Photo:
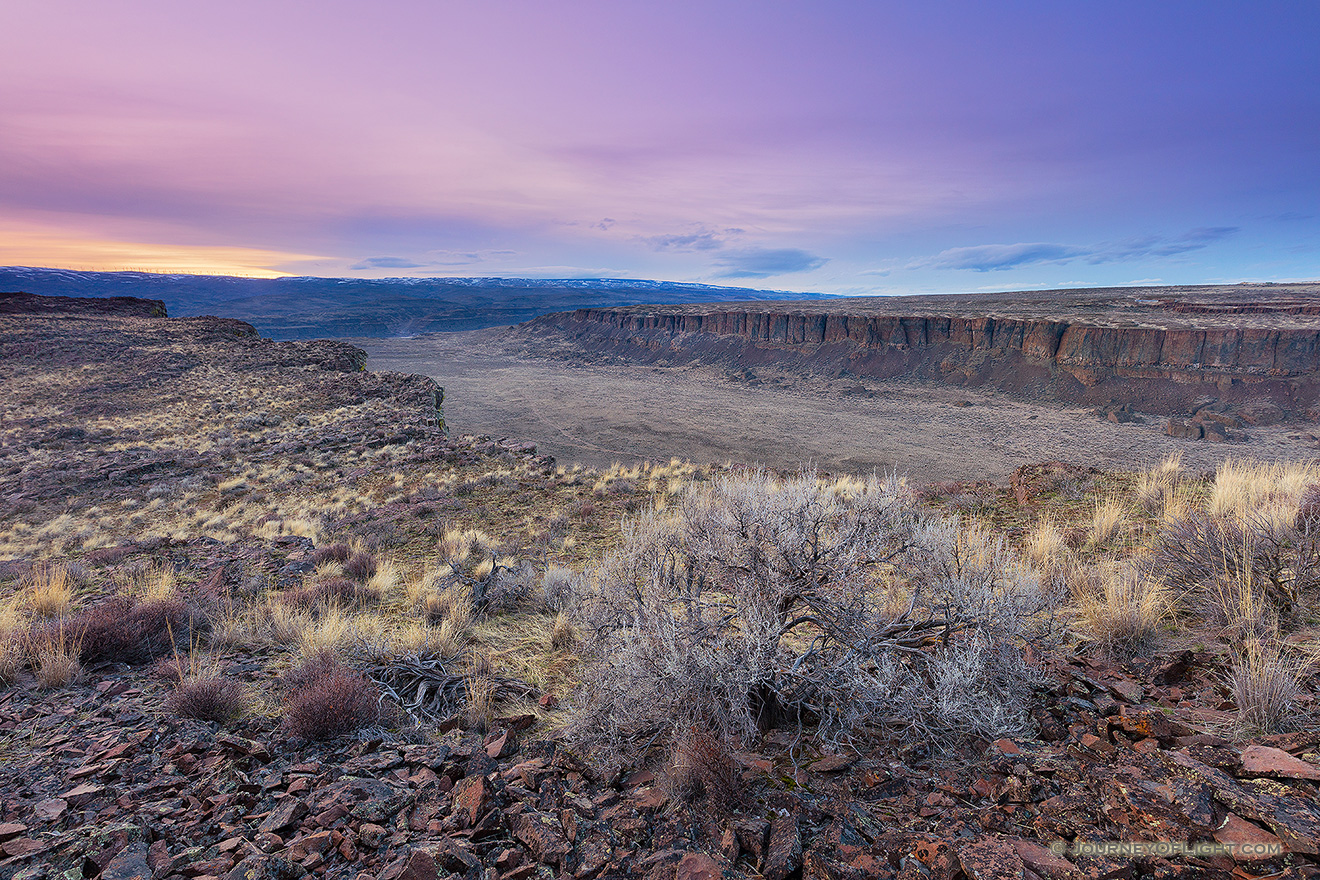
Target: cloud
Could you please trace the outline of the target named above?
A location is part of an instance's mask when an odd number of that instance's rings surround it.
[[[712,250],[722,248],[725,243],[715,232],[706,232],[653,236],[644,239],[656,251],[670,250],[686,252]]]
[[[812,270],[824,265],[828,260],[801,249],[793,248],[744,248],[724,252],[714,264],[723,270],[715,276],[721,278],[760,278]]]
[[[395,269],[404,269],[423,268],[426,264],[416,262],[406,258],[384,256],[386,257],[371,257],[349,267],[352,270],[369,270],[386,268]]]
[[[1169,257],[1200,249],[1237,233],[1239,227],[1200,227],[1176,237],[1144,236],[1086,246],[1042,242],[970,246],[947,249],[932,257],[911,262],[907,268],[963,269],[981,272],[1009,269],[1031,264],[1064,264],[1078,259],[1093,264],[1127,261],[1153,257]]]
[[[642,238],[653,250],[660,251],[693,252],[715,250],[723,248],[727,245],[730,239],[742,234],[743,230],[738,228],[728,228],[721,230],[714,230],[698,226],[690,232],[651,236]]]

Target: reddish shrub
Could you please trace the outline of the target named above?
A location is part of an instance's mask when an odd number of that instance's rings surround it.
[[[247,690],[240,682],[219,676],[205,676],[183,680],[168,700],[167,707],[177,715],[210,722],[225,723],[245,714],[250,704]]]
[[[318,566],[327,562],[345,562],[349,557],[351,552],[348,545],[342,542],[325,546],[314,551],[310,559],[311,563]]]
[[[351,578],[358,581],[365,581],[376,573],[377,565],[375,558],[370,553],[355,553],[346,560],[343,565],[346,574]]]
[[[68,624],[80,643],[82,663],[119,662],[135,665],[147,663],[176,650],[176,645],[187,651],[195,634],[207,631],[206,619],[180,595],[176,593],[164,598],[139,602],[122,597],[108,599],[79,613]]]
[[[279,684],[290,693],[304,689],[322,679],[351,671],[333,650],[324,649],[306,657],[297,665],[279,677]]]
[[[293,694],[285,706],[284,727],[290,735],[310,740],[326,740],[350,733],[364,726],[376,723],[381,719],[379,690],[360,673],[347,669],[341,669],[318,679]]]
[[[359,607],[375,603],[381,598],[380,591],[348,579],[340,577],[318,582],[312,586],[286,592],[282,596],[283,602],[294,607],[309,609],[320,609],[332,604],[343,607],[354,606]]]

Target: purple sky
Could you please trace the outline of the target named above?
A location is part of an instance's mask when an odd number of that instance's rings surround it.
[[[1313,2],[1001,2],[929,3],[636,0],[503,2],[230,0],[205,4],[163,0],[41,0],[0,6],[0,264],[326,275],[491,275],[640,277],[846,293],[950,291],[1163,281],[1178,283],[1320,278],[1320,4]]]

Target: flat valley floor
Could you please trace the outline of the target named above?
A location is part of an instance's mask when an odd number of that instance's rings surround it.
[[[1264,461],[1312,459],[1320,453],[1320,426],[1248,427],[1248,442],[1219,444],[1168,438],[1162,432],[1165,418],[1145,415],[1143,423],[1116,424],[1099,418],[1092,410],[1026,402],[993,392],[888,381],[810,377],[762,371],[751,377],[708,366],[661,367],[534,358],[520,354],[495,329],[401,339],[348,339],[369,353],[368,368],[429,375],[445,388],[444,413],[452,433],[530,440],[560,463],[602,466],[682,458],[697,462],[760,463],[783,470],[809,463],[833,473],[896,469],[917,484],[944,481],[1003,480],[1018,466],[1052,459],[1110,470],[1135,470],[1180,450],[1187,468],[1211,470],[1225,458],[1248,457]]]

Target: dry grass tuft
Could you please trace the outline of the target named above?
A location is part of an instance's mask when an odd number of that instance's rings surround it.
[[[1092,514],[1089,543],[1094,547],[1108,546],[1119,537],[1124,534],[1127,523],[1127,512],[1118,499],[1111,497],[1097,500]]]
[[[724,737],[693,726],[676,736],[673,745],[673,754],[666,778],[667,785],[674,795],[690,803],[704,797],[708,806],[721,813],[729,813],[742,802],[742,782],[738,766],[730,742]]]
[[[1047,517],[1039,520],[1026,539],[1024,550],[1026,557],[1039,568],[1045,571],[1055,570],[1066,563],[1072,556],[1062,531]]]
[[[1110,564],[1090,573],[1076,571],[1073,576],[1074,614],[1082,624],[1092,641],[1108,654],[1127,657],[1148,649],[1157,637],[1161,626],[1173,610],[1174,596],[1160,580],[1129,566],[1119,566]]]
[[[83,668],[80,659],[81,646],[65,626],[50,626],[35,636],[28,646],[28,653],[38,686],[44,689],[54,689],[76,682],[82,678]]]
[[[28,608],[37,616],[45,618],[57,618],[65,616],[71,607],[73,596],[67,567],[62,564],[38,563],[23,580],[22,587],[26,592]]]
[[[16,679],[25,662],[23,643],[27,630],[27,624],[16,600],[12,599],[0,605],[0,684],[11,683]]]
[[[1185,473],[1182,463],[1182,452],[1178,451],[1169,455],[1157,466],[1140,474],[1134,489],[1137,503],[1151,515],[1160,515],[1165,510],[1169,502],[1175,495],[1178,484],[1184,479]]]
[[[177,578],[172,567],[157,565],[147,565],[134,567],[117,575],[116,579],[124,595],[147,601],[163,600],[176,592]]]
[[[1294,515],[1303,496],[1309,487],[1320,481],[1320,464],[1312,462],[1282,462],[1268,463],[1240,460],[1227,460],[1219,466],[1206,503],[1206,511],[1213,516],[1234,516],[1244,520],[1251,513],[1257,514],[1270,509],[1281,509],[1280,516]]]
[[[561,653],[571,651],[578,642],[578,632],[571,616],[565,612],[561,611],[555,617],[554,626],[549,639],[549,646],[550,650]]]
[[[1307,669],[1308,662],[1287,654],[1277,639],[1247,639],[1235,653],[1228,675],[1228,683],[1238,710],[1238,722],[1244,733],[1276,733],[1288,728],[1297,716],[1297,700],[1302,692],[1300,682]]]
[[[467,729],[476,730],[484,733],[490,729],[496,717],[496,695],[497,689],[488,672],[477,671],[469,674],[465,677],[466,692],[468,698],[463,720]]]

